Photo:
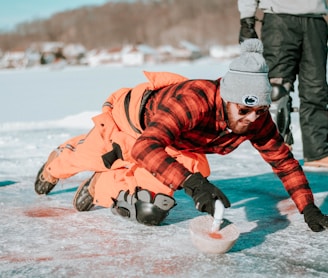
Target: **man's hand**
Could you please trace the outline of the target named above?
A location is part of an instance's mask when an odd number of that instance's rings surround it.
[[[183,186],[185,190],[186,194],[192,197],[195,203],[196,209],[202,212],[207,212],[213,216],[215,209],[215,202],[217,199],[221,200],[225,208],[227,208],[231,206],[230,202],[223,192],[211,183],[199,173],[194,173],[184,182]]]
[[[255,17],[247,17],[249,18],[244,18],[240,20],[241,25],[240,29],[239,38],[239,43],[242,43],[244,40],[252,38],[258,38],[257,34],[255,30]]]
[[[122,159],[123,161],[123,158],[121,146],[116,143],[114,143],[112,144],[113,148],[112,150],[108,152],[103,155],[102,154],[102,159],[104,164],[106,168],[110,169],[112,165],[117,159]]]
[[[304,217],[305,222],[306,222],[311,230],[315,232],[319,232],[325,230],[323,229],[328,228],[328,217],[327,215],[323,215],[319,208],[317,207],[312,203],[310,203],[305,207],[303,211]]]

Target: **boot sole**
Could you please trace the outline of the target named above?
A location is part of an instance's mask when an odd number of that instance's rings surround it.
[[[45,163],[40,169],[37,175],[34,188],[36,193],[40,195],[46,195],[50,193],[52,189],[56,186],[57,182],[55,183],[54,184],[46,181],[41,181],[40,178],[41,175],[45,166]]]
[[[93,202],[93,198],[89,192],[88,188],[92,179],[94,175],[93,176],[82,183],[81,184],[77,190],[74,197],[73,201],[73,205],[76,210],[81,211],[87,211],[91,210],[94,206]]]

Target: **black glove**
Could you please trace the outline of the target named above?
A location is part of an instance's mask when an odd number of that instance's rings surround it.
[[[254,38],[258,38],[257,34],[255,30],[255,17],[247,17],[249,18],[244,18],[240,20],[241,26],[239,36],[239,43],[240,43],[247,39]]]
[[[207,212],[213,216],[215,209],[215,202],[217,199],[221,200],[225,208],[227,208],[231,206],[230,202],[223,192],[211,183],[199,173],[194,173],[184,182],[183,186],[185,190],[186,194],[192,197],[195,203],[197,209],[202,212]]]
[[[305,222],[306,222],[311,230],[315,232],[319,232],[325,230],[323,229],[328,228],[328,217],[327,215],[323,215],[319,208],[317,207],[312,203],[310,203],[305,207],[303,211],[304,217]]]
[[[102,157],[103,162],[106,168],[110,169],[112,165],[117,159],[122,159],[123,161],[123,157],[121,147],[116,143],[114,143],[112,144],[113,148],[110,152],[105,153]]]

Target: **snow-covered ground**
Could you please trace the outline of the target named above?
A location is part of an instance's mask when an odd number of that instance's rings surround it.
[[[0,71],[0,232],[0,277],[328,277],[328,231],[314,233],[310,231],[281,184],[255,150],[247,142],[229,156],[209,156],[212,172],[210,179],[223,190],[232,202],[232,207],[225,212],[225,217],[239,228],[241,235],[232,249],[226,254],[218,255],[201,253],[192,243],[189,232],[190,220],[200,215],[193,206],[192,200],[181,191],[176,193],[175,197],[178,204],[160,227],[147,227],[112,215],[109,209],[98,208],[89,212],[77,213],[72,206],[72,199],[77,186],[91,173],[81,173],[67,180],[61,181],[48,196],[38,196],[34,191],[34,180],[37,172],[51,150],[59,144],[73,136],[86,132],[92,127],[91,117],[100,111],[103,102],[110,93],[121,87],[132,86],[146,80],[141,71],[171,71],[193,78],[206,78],[213,79],[223,75],[228,67],[229,61],[203,60],[191,63],[160,65],[149,65],[136,67],[107,66],[94,68],[70,67],[61,69],[39,68],[24,70],[8,70]],[[317,204],[324,212],[328,213],[328,174],[307,173]],[[302,148],[298,121],[296,113],[293,117],[293,130],[295,139],[294,154],[297,159],[302,160]]]

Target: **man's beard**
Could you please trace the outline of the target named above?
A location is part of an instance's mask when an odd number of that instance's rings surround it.
[[[247,132],[249,128],[250,124],[246,124],[246,125],[241,121],[235,120],[230,109],[227,109],[228,122],[227,122],[229,130],[230,128],[232,132],[236,134],[243,134],[247,133]]]

